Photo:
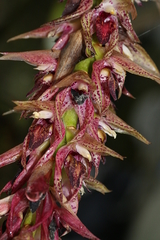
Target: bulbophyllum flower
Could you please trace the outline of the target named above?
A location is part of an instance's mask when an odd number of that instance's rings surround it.
[[[130,14],[133,20],[137,15],[133,0],[68,0],[62,16],[32,31],[13,37],[8,41],[25,38],[51,37],[56,40],[51,50],[44,50],[14,53],[2,52],[1,60],[13,60],[24,61],[33,66],[39,71],[35,78],[35,85],[27,95],[29,97],[28,101],[14,101],[15,105],[14,110],[7,112],[21,112],[21,117],[34,119],[23,142],[17,146],[0,155],[0,168],[17,161],[21,167],[18,174],[4,186],[0,193],[7,193],[6,197],[0,201],[0,216],[6,218],[0,233],[0,240],[13,239],[53,239],[58,240],[72,230],[89,239],[98,239],[83,224],[77,217],[79,202],[85,192],[89,189],[95,190],[103,194],[110,192],[105,186],[96,179],[101,161],[104,157],[109,155],[123,160],[124,157],[107,147],[107,138],[112,136],[115,140],[118,133],[129,134],[146,144],[150,144],[147,139],[117,116],[114,107],[117,101],[123,94],[132,97],[124,85],[127,72],[152,79],[160,84],[160,74],[154,63],[144,49],[140,46],[138,38],[132,26]],[[94,167],[95,175],[91,177],[91,171]],[[140,4],[138,0],[134,2]]]

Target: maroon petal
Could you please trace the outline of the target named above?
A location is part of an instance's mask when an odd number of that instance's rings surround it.
[[[25,169],[23,169],[14,182],[12,188],[12,192],[14,193],[24,185],[30,176],[32,172],[32,171],[40,158],[42,154],[42,152],[44,149],[44,148],[48,146],[48,142],[47,141],[45,142],[36,149],[35,150],[31,152],[28,162]]]
[[[53,159],[50,159],[48,162],[43,165],[43,167],[39,166],[36,168],[34,170],[27,183],[26,192],[26,196],[30,201],[35,202],[39,200],[42,195],[48,191],[49,185],[49,181],[51,176],[53,164]]]
[[[46,193],[46,196],[42,203],[41,209],[40,207],[39,209],[39,213],[37,209],[36,220],[35,224],[27,229],[26,230],[26,231],[33,232],[35,230],[49,218],[50,218],[51,215],[52,217],[53,209],[58,206],[55,204],[53,204],[53,201],[50,194],[48,193]]]
[[[76,232],[80,235],[86,238],[94,240],[99,240],[99,238],[98,238],[89,231],[83,224],[76,215],[71,214],[67,209],[61,208],[57,208],[59,209],[55,211],[59,214],[59,215],[62,220],[63,218],[63,222],[64,221],[70,226],[72,230]]]
[[[135,97],[124,87],[123,86],[122,92],[123,94],[131,98],[135,99]]]
[[[15,147],[0,155],[0,167],[3,167],[16,161],[21,157],[22,151],[22,144],[20,144]]]
[[[59,50],[63,48],[67,43],[69,39],[69,34],[62,34],[62,35],[55,44],[52,48],[52,50]]]
[[[5,192],[9,192],[7,191],[11,190],[13,182],[12,180],[10,181],[4,186],[0,192],[0,195]]]
[[[7,224],[6,222],[7,229],[9,236],[13,238],[14,235],[19,231],[23,218],[23,213],[28,206],[28,201],[25,197],[25,189],[22,189],[16,193],[13,197],[11,204],[11,206],[9,214],[7,220]]]
[[[104,45],[109,42],[111,34],[118,28],[117,19],[115,16],[109,13],[102,11],[102,13],[101,11],[96,19],[96,33],[98,40],[100,43],[100,44]]]
[[[67,156],[72,149],[70,145],[62,147],[58,150],[58,151],[56,155],[56,163],[55,168],[54,181],[54,185],[56,192],[58,194],[57,196],[59,200],[59,196],[61,201],[62,199],[62,183],[61,185],[62,179],[62,175],[61,173],[62,167]]]
[[[39,160],[36,166],[36,167],[41,166],[50,160],[53,156],[53,155],[55,152],[58,146],[63,139],[65,135],[65,129],[63,125],[62,123],[61,128],[62,132],[60,133],[63,134],[59,136],[59,132],[58,135],[55,139],[54,141],[49,148],[45,153]]]

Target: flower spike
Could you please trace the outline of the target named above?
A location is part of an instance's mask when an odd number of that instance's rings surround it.
[[[49,50],[44,50],[21,52],[1,52],[0,60],[12,60],[23,61],[36,67],[38,72],[35,78],[35,84],[27,95],[28,101],[14,101],[15,107],[4,115],[14,112],[21,112],[21,118],[34,118],[22,143],[0,155],[0,168],[17,161],[19,165],[19,170],[15,177],[6,183],[0,192],[8,195],[0,200],[0,217],[5,217],[6,220],[0,230],[0,240],[7,240],[13,239],[18,240],[26,239],[49,240],[53,239],[59,240],[72,230],[84,237],[93,240],[99,239],[86,228],[77,216],[79,203],[86,191],[95,190],[103,194],[111,192],[105,186],[96,179],[99,172],[100,163],[105,161],[105,156],[110,156],[124,160],[122,155],[107,147],[107,140],[111,137],[116,141],[118,133],[128,134],[149,145],[148,140],[116,115],[116,103],[123,94],[133,98],[125,86],[126,72],[152,79],[160,84],[160,73],[153,61],[141,45],[131,23],[137,15],[134,3],[141,4],[140,0],[67,0],[65,8],[61,17],[43,25],[36,29],[9,39],[9,41],[31,38],[53,38],[54,46]],[[91,174],[93,168],[95,173],[93,178]]]

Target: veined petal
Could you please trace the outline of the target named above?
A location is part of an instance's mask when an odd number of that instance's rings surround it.
[[[103,4],[102,5],[105,10],[105,7],[107,12],[107,7],[113,4],[114,7],[116,11],[118,17],[122,25],[127,31],[128,36],[135,42],[139,42],[138,36],[136,34],[132,26],[131,19],[130,21],[129,13],[131,13],[132,19],[135,19],[137,15],[136,9],[132,1],[133,0],[114,0],[109,4],[108,5],[108,0],[103,0]]]
[[[111,126],[113,130],[119,133],[121,133],[128,134],[133,136],[139,140],[145,143],[145,144],[149,144],[148,140],[145,138],[138,132],[133,128],[126,123],[110,110],[108,109],[106,112],[105,117],[106,123],[108,123],[110,127]]]
[[[110,155],[114,157],[119,158],[122,160],[123,160],[123,157],[114,151],[104,145],[93,138],[92,137],[91,138],[89,134],[85,133],[82,137],[83,138],[79,139],[78,144],[84,147],[85,148],[90,152],[98,153],[104,156]],[[77,143],[75,143],[74,142],[75,140],[74,138],[70,143],[72,142],[75,144],[75,148]]]
[[[128,47],[127,48],[125,44],[122,44],[122,50],[123,54],[127,56],[129,59],[133,61],[133,56],[131,52]]]
[[[47,71],[55,71],[57,66],[57,58],[59,57],[60,53],[59,49],[52,52],[51,50],[38,50],[36,51],[18,52],[11,52],[13,53],[6,52],[0,53],[4,56],[0,57],[0,60],[11,60],[20,61],[24,61],[29,64],[37,67],[38,70]]]
[[[156,81],[156,82],[160,84],[160,75],[154,72],[149,69],[145,69],[145,67],[143,67],[132,61],[123,55],[119,54],[118,52],[114,52],[111,57],[110,57],[108,61],[114,66],[114,62],[118,63],[124,70],[129,72],[133,74],[134,74],[148,78],[149,78]]]

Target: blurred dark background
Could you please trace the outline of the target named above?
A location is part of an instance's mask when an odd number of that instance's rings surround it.
[[[81,200],[78,214],[83,223],[96,235],[103,240],[160,240],[160,134],[160,86],[151,80],[131,75],[127,73],[126,86],[129,91],[135,96],[136,100],[130,99],[124,96],[116,103],[117,113],[120,117],[146,137],[152,143],[147,146],[130,136],[119,134],[116,141],[108,137],[107,145],[127,158],[123,161],[109,157],[106,158],[106,165],[101,164],[98,179],[104,183],[112,192],[104,196],[96,192],[86,193]],[[56,0],[41,0],[37,1],[29,0],[0,0],[0,51],[22,51],[44,49],[48,48],[52,46],[52,41],[39,39],[21,40],[9,43],[5,42],[10,38],[21,33],[34,29],[60,15],[62,11],[62,5]],[[15,62],[5,61],[0,63],[0,154],[22,142],[26,134],[31,121],[29,120],[19,120],[20,114],[15,114],[2,116],[3,113],[13,108],[12,100],[26,100],[26,93],[33,87],[36,72],[33,67],[21,62]],[[154,2],[143,3],[143,7],[137,7],[138,16],[134,23],[134,27],[139,36],[143,46],[147,51],[160,69],[160,49],[159,45],[160,41],[160,15]],[[0,170],[0,188],[2,188],[15,174],[18,167],[15,163]],[[72,239],[79,240],[83,238],[73,233],[72,233],[63,238],[67,240]]]

